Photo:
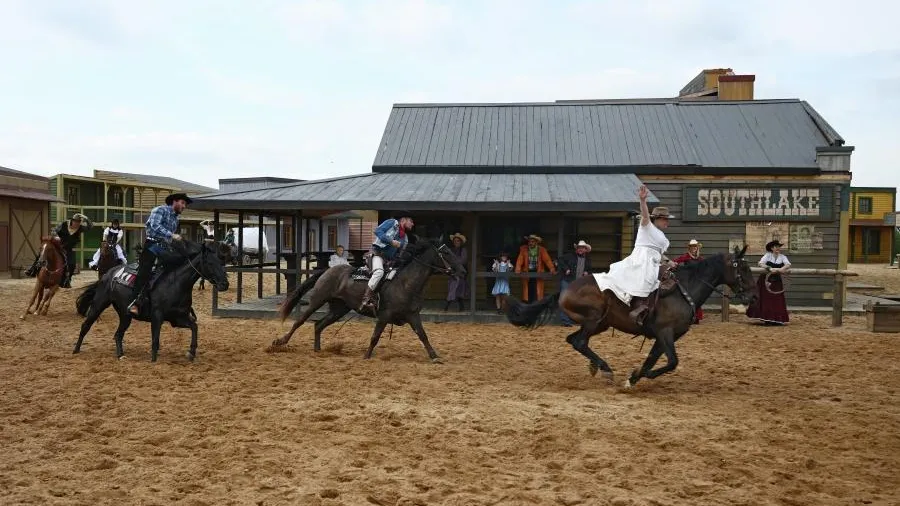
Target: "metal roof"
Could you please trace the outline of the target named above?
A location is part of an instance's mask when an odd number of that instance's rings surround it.
[[[502,168],[513,168],[528,172],[548,172],[575,169],[583,173],[597,168],[620,172],[636,172],[635,167],[652,168],[658,175],[660,167],[750,168],[755,169],[797,168],[816,169],[816,147],[843,146],[844,140],[807,103],[799,100],[697,101],[674,98],[659,99],[507,104],[394,104],[373,164],[375,172],[403,171],[416,172],[446,171],[450,169],[503,172]]]
[[[217,191],[217,189],[200,185],[185,181],[169,177],[153,175],[118,172],[103,170],[95,170],[95,178],[102,179],[104,175],[131,180],[151,186],[158,186],[175,189],[186,192],[208,193]]]
[[[46,177],[18,170],[0,166],[0,175],[33,180],[40,181],[50,181]]]
[[[0,186],[0,196],[4,197],[52,202],[65,202],[65,201],[48,192],[43,192],[36,189],[24,188],[13,188],[5,186]]]
[[[618,211],[638,209],[637,190],[642,183],[634,174],[533,174],[369,173],[352,176],[291,184],[261,189],[218,193],[195,197],[191,208],[196,209],[238,210],[242,209],[265,210],[363,209],[382,210],[514,211]],[[658,204],[658,199],[651,194],[649,201]]]

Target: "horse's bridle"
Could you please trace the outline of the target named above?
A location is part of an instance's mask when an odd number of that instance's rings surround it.
[[[449,248],[444,244],[437,246],[430,244],[429,246],[435,250],[442,264],[442,266],[424,262],[416,256],[411,257],[413,261],[428,267],[434,271],[448,275],[452,275],[453,269],[449,262],[444,258],[444,253],[450,254]]]
[[[181,253],[186,259],[191,268],[200,276],[200,278],[209,282],[214,285],[217,283],[216,281],[211,279],[203,274],[202,271],[197,269],[193,263],[193,261],[186,253]],[[199,255],[201,262],[201,267],[207,254],[206,248],[206,244],[201,243],[200,246],[201,250]]]
[[[732,255],[731,264],[733,271],[733,275],[736,281],[737,289],[732,295],[728,295],[717,287],[702,279],[701,282],[709,287],[714,291],[718,293],[723,297],[729,299],[742,297],[747,291],[744,286],[744,282],[740,270],[741,265],[746,261],[742,258],[738,258]]]

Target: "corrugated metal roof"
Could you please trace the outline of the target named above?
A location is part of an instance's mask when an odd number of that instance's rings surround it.
[[[65,201],[52,194],[46,192],[42,192],[35,189],[27,189],[18,188],[0,187],[0,196],[5,197],[32,200],[37,200],[51,202],[65,202]]]
[[[674,99],[637,100],[566,103],[486,104],[397,104],[392,108],[372,169],[381,172],[412,167],[424,169],[517,167],[530,169],[534,172],[547,168],[621,167],[627,173],[628,167],[693,166],[724,168],[816,168],[816,147],[843,145],[843,139],[807,104],[799,100],[697,101]]]
[[[195,197],[192,209],[263,209],[267,210],[288,209],[361,209],[388,210],[402,208],[413,210],[496,211],[573,211],[634,210],[638,208],[637,190],[642,182],[632,174],[504,174],[370,173],[360,175],[291,184],[273,188],[219,193]],[[650,200],[658,204],[656,197],[651,195]]]
[[[49,181],[46,177],[18,170],[0,166],[0,175],[34,180],[41,181]]]
[[[158,186],[167,188],[171,188],[190,193],[191,192],[206,193],[215,192],[219,189],[204,186],[181,180],[169,177],[143,174],[126,173],[103,170],[95,170],[95,178],[102,179],[104,174],[113,177],[130,180],[151,186]]]

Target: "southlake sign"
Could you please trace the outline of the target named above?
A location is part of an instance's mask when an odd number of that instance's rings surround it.
[[[806,187],[797,187],[725,185],[692,186],[686,185],[683,189],[683,221],[752,221],[770,219],[794,221],[831,221],[833,217],[833,188],[828,186]]]

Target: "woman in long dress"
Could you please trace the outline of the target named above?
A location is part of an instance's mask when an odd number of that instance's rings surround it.
[[[765,268],[767,272],[760,275],[757,282],[759,295],[754,304],[748,307],[746,313],[748,317],[758,319],[767,325],[782,325],[789,322],[789,317],[786,304],[783,281],[781,275],[790,271],[791,263],[787,257],[781,253],[780,247],[784,245],[775,239],[766,244],[766,254],[759,259],[759,266]]]
[[[654,208],[652,213],[648,211],[646,200],[650,192],[643,184],[638,191],[641,213],[641,221],[632,253],[622,260],[611,265],[608,273],[594,274],[600,290],[611,290],[623,303],[631,305],[632,309],[630,315],[638,325],[643,325],[643,321],[649,306],[648,295],[659,287],[659,267],[670,244],[663,231],[668,227],[669,219],[674,217],[668,213],[668,208],[661,206]]]
[[[450,277],[448,284],[448,293],[446,299],[445,311],[449,310],[449,306],[454,300],[456,301],[460,312],[464,310],[464,300],[469,297],[469,291],[468,280],[464,276],[460,277]],[[457,259],[462,266],[467,267],[468,259],[467,250],[463,246],[466,242],[466,238],[462,233],[457,233],[450,236],[452,243],[451,252]]]

